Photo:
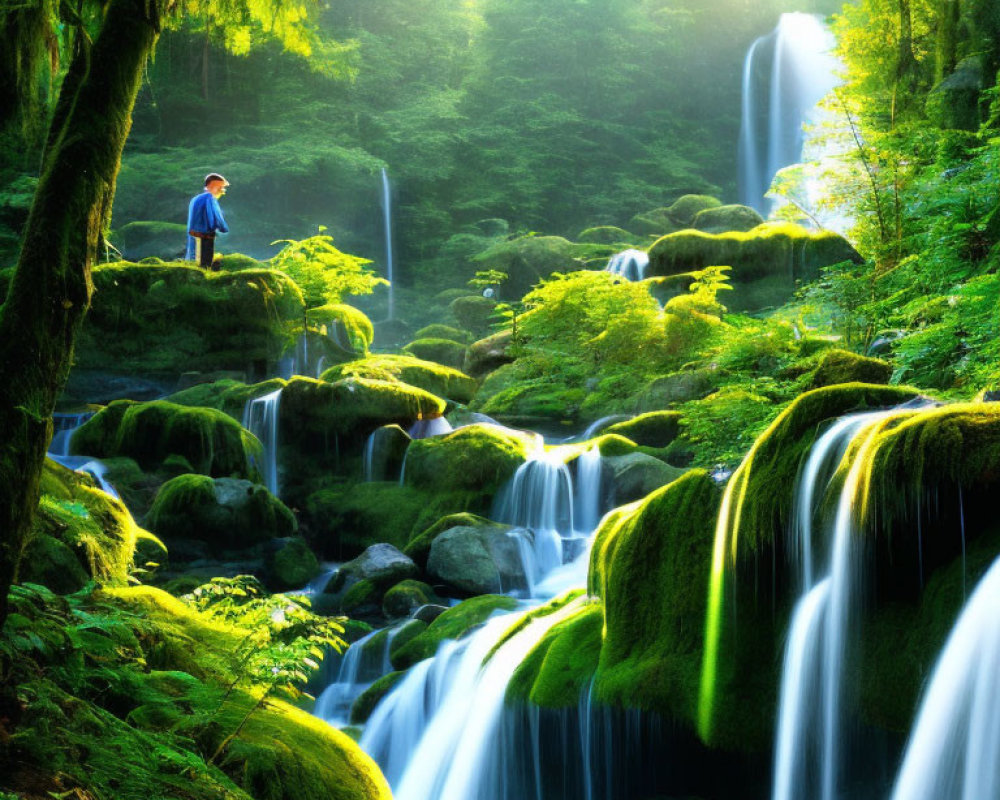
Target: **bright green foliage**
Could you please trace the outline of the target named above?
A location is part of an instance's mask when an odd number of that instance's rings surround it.
[[[460,371],[464,365],[467,348],[465,344],[443,338],[418,338],[408,344],[403,348],[404,352],[422,360],[434,362]]]
[[[380,381],[397,381],[458,402],[468,402],[475,390],[476,384],[474,380],[452,368],[406,355],[377,354],[364,359],[338,365],[324,372],[320,379],[331,382],[350,377],[374,379]]]
[[[772,399],[748,389],[737,386],[728,386],[702,399],[680,405],[682,435],[678,445],[693,448],[697,453],[697,464],[704,466],[737,462],[776,415],[782,406]]]
[[[892,373],[891,365],[878,359],[864,357],[852,352],[836,348],[827,350],[812,359],[813,368],[803,375],[801,385],[805,390],[846,383],[856,383],[881,384],[888,383]]]
[[[251,477],[254,472],[249,459],[260,454],[260,443],[229,416],[215,409],[183,406],[164,401],[143,403],[121,400],[114,402],[99,412],[78,430],[72,441],[73,451],[96,457],[128,456],[147,469],[155,469],[170,455],[184,456],[196,471],[206,475]]]
[[[504,595],[482,595],[464,601],[444,612],[429,625],[426,631],[417,636],[396,652],[392,659],[394,669],[406,669],[420,661],[433,655],[442,641],[459,638],[497,612],[513,610],[517,605],[517,599]]]
[[[528,434],[519,435],[487,425],[471,425],[459,429],[445,436],[416,440],[411,443],[407,455],[405,477],[406,484],[417,488],[438,491],[463,491],[493,493],[511,478],[516,470],[526,459],[535,442]]]
[[[285,246],[270,262],[272,267],[283,272],[293,279],[303,292],[307,307],[312,308],[341,303],[345,296],[371,294],[378,285],[388,285],[387,281],[376,276],[372,270],[366,267],[370,260],[343,253],[333,246],[333,237],[322,233],[322,226],[319,234],[300,241],[288,240],[281,241]]]

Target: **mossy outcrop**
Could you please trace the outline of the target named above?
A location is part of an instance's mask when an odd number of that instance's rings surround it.
[[[535,442],[531,436],[501,429],[494,426],[478,424],[461,428],[445,436],[413,441],[408,451],[404,478],[407,485],[435,491],[470,491],[492,494],[511,478],[519,466],[524,463]]]
[[[517,605],[517,601],[513,598],[503,595],[484,595],[466,600],[441,614],[430,624],[426,630],[398,650],[392,658],[392,664],[395,669],[406,669],[418,662],[434,655],[440,643],[447,639],[458,639],[473,628],[481,624],[496,612],[513,610]]]
[[[752,230],[766,221],[754,208],[742,205],[724,205],[705,209],[696,213],[691,223],[692,228],[710,233],[722,233],[732,231],[746,232]]]
[[[325,371],[321,376],[321,380],[332,383],[348,378],[369,379],[387,382],[400,382],[420,389],[442,398],[446,398],[462,403],[468,402],[476,391],[477,385],[473,379],[457,370],[443,365],[411,356],[401,355],[379,354],[367,358],[342,364]]]
[[[465,295],[456,298],[450,302],[448,308],[460,326],[470,331],[476,336],[484,336],[489,330],[496,310],[497,300],[480,295]]]
[[[887,384],[892,376],[892,365],[879,359],[862,356],[852,352],[836,348],[823,351],[814,360],[815,366],[804,375],[801,381],[802,388],[806,390],[847,383]]]
[[[248,384],[230,378],[207,383],[200,383],[170,395],[165,400],[182,406],[212,408],[222,411],[238,421],[242,421],[247,403],[251,400],[274,392],[286,386],[286,381],[279,378],[274,378],[254,384]]]
[[[411,558],[423,569],[426,569],[426,563],[434,540],[445,531],[458,527],[477,528],[500,528],[506,531],[509,527],[493,521],[467,512],[462,512],[447,515],[439,519],[426,529],[411,538],[404,551]]]
[[[520,297],[541,279],[548,278],[553,272],[567,272],[579,269],[583,266],[580,258],[589,252],[587,245],[578,245],[558,236],[533,236],[529,235],[499,242],[473,258],[473,262],[485,268],[494,269],[507,273],[508,279],[504,284],[503,291],[514,297]]]
[[[459,370],[463,368],[465,363],[467,348],[465,344],[447,339],[439,338],[418,338],[408,344],[403,348],[404,352],[422,360],[429,361]]]
[[[653,411],[640,414],[630,419],[615,423],[604,429],[604,433],[621,435],[641,446],[659,448],[668,446],[679,434],[681,414],[675,411]]]
[[[202,475],[182,475],[167,482],[162,486],[147,517],[147,524],[156,534],[168,539],[193,539],[204,541],[216,552],[245,547],[272,539],[291,536],[298,526],[290,510],[263,486],[248,481],[224,478],[215,479]]]
[[[94,267],[92,274],[95,288],[93,300],[75,348],[76,370],[114,370],[121,373],[179,375],[187,371],[246,370],[255,363],[273,366],[285,344],[287,326],[302,321],[303,299],[298,287],[285,274],[270,270],[245,270],[237,272],[207,272],[194,265],[181,263],[140,265],[124,262]]]
[[[156,470],[170,455],[183,456],[195,471],[206,475],[251,477],[255,474],[250,458],[260,454],[260,445],[255,438],[225,413],[209,408],[187,407],[164,401],[140,403],[121,399],[110,404],[85,423],[74,435],[71,444],[72,452],[100,458],[124,456],[134,459],[145,470]]]
[[[532,536],[527,530],[513,535],[503,526],[457,526],[443,531],[432,540],[426,568],[429,577],[463,594],[482,595],[526,590],[530,584],[515,535]]]
[[[715,234],[692,230],[684,230],[663,236],[650,247],[648,276],[669,276],[699,270],[712,265],[731,266],[731,283],[738,290],[725,300],[732,308],[751,309],[780,304],[794,290],[797,281],[816,279],[821,268],[845,261],[860,262],[861,258],[846,240],[834,233],[809,231],[791,223],[767,223],[747,232],[730,232]]]
[[[580,232],[576,238],[579,242],[591,244],[606,244],[606,245],[631,243],[636,239],[635,235],[619,227],[607,225],[588,228]]]
[[[642,498],[659,488],[675,480],[685,473],[683,469],[671,466],[652,456],[638,451],[624,455],[605,457],[604,464],[611,474],[614,488],[615,503],[620,504],[628,503]]]
[[[297,537],[276,538],[270,541],[265,550],[265,565],[266,585],[273,591],[285,591],[301,589],[320,572],[320,563],[303,538]]]
[[[929,120],[940,128],[946,130],[977,131],[982,121],[982,114],[980,108],[980,97],[984,87],[983,67],[979,56],[973,56],[960,62],[952,73],[943,79],[927,96],[925,108]]]
[[[676,372],[653,380],[640,392],[636,399],[636,412],[641,413],[665,409],[669,406],[703,398],[713,392],[721,385],[724,378],[720,370],[707,367]]]
[[[409,616],[420,607],[429,604],[441,602],[432,587],[421,581],[410,579],[406,579],[392,586],[385,594],[383,598],[382,610],[387,619],[393,619]]]
[[[464,371],[469,375],[475,378],[480,378],[504,365],[514,361],[514,357],[509,352],[513,339],[511,331],[502,331],[475,342],[467,349]]]
[[[382,676],[363,692],[352,705],[350,715],[350,724],[355,725],[362,725],[366,723],[377,705],[406,675],[406,671],[395,671]]]
[[[471,333],[464,329],[440,323],[433,323],[416,331],[414,335],[415,339],[431,338],[436,339],[443,339],[465,344],[469,344],[472,338]]]
[[[329,337],[343,350],[345,355],[353,355],[354,358],[366,356],[374,340],[374,326],[370,319],[361,310],[349,305],[340,303],[326,305],[310,309],[306,313],[307,320],[313,325],[324,326]]]

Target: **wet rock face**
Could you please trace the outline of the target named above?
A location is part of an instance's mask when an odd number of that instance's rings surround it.
[[[344,564],[328,586],[327,591],[338,591],[360,581],[370,581],[380,587],[388,587],[408,579],[416,578],[419,574],[419,569],[412,559],[405,555],[395,547],[386,543],[379,543],[370,546],[357,558]]]
[[[503,529],[459,526],[441,533],[432,543],[427,565],[428,572],[431,577],[461,591],[471,594],[488,594],[527,589],[528,584],[524,565],[521,558],[517,539]]]

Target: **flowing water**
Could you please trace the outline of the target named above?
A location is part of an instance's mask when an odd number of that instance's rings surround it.
[[[627,249],[611,257],[605,269],[609,273],[619,276],[629,281],[640,281],[644,279],[649,265],[649,255],[645,251],[634,249]]]
[[[389,282],[388,293],[388,307],[387,318],[391,320],[394,316],[394,273],[392,231],[392,220],[391,187],[387,171],[382,167],[381,174],[381,204],[383,213],[386,260],[386,277]]]
[[[258,466],[266,486],[273,495],[279,496],[277,460],[278,440],[278,428],[280,400],[282,390],[279,389],[271,393],[249,400],[245,406],[242,423],[244,427],[256,436],[263,446],[262,463]]]

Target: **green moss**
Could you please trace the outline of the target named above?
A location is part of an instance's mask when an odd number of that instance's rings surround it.
[[[459,326],[472,332],[474,336],[483,336],[489,331],[496,308],[497,302],[493,299],[478,295],[458,297],[451,301],[448,307]]]
[[[753,444],[757,437],[779,413],[781,405],[769,397],[757,393],[750,388],[737,384],[724,387],[702,399],[691,401],[680,406],[681,422],[681,433],[666,452],[673,457],[677,452],[691,453],[694,466],[710,468],[717,464],[735,464]]]
[[[221,269],[226,271],[259,270],[267,268],[265,263],[244,254],[238,253],[224,253],[219,261]]]
[[[887,384],[892,374],[892,366],[882,360],[866,357],[840,349],[830,349],[821,353],[816,360],[815,366],[802,381],[802,386],[805,390],[846,383]]]
[[[487,399],[479,405],[479,410],[486,414],[511,424],[534,423],[543,420],[576,421],[580,415],[581,407],[589,395],[585,388],[561,386],[550,381],[542,380],[534,383],[515,381],[510,385],[493,393],[492,390],[498,382],[506,378],[507,367],[501,367],[486,380],[493,383],[488,387],[484,382],[484,395]],[[517,365],[510,365],[512,376]]]
[[[404,477],[407,485],[437,491],[475,491],[492,494],[511,478],[519,466],[525,462],[529,451],[534,445],[534,440],[527,435],[510,432],[487,425],[471,425],[457,430],[445,436],[413,441],[408,450]]]
[[[707,208],[697,212],[691,222],[691,227],[711,233],[719,233],[731,231],[749,231],[764,223],[764,219],[755,209],[741,205],[724,205],[711,208]]]
[[[348,615],[356,614],[360,611],[367,611],[366,607],[373,607],[377,610],[381,603],[382,595],[382,590],[374,580],[363,579],[351,586],[346,593],[341,601],[341,610]]]
[[[467,348],[465,344],[441,338],[418,338],[403,347],[404,352],[420,359],[433,362],[456,369],[461,370],[464,364]]]
[[[584,266],[582,259],[592,252],[593,245],[575,244],[561,237],[528,235],[501,241],[474,257],[472,261],[483,268],[495,269],[507,273],[508,278],[503,287],[505,295],[520,297],[532,286],[555,272],[566,272],[578,269]],[[464,320],[453,303],[452,309],[462,326],[474,331],[484,330],[482,325],[471,325],[468,320]],[[484,310],[487,304],[479,303]]]
[[[403,552],[413,560],[422,569],[426,569],[426,564],[433,541],[442,533],[454,527],[485,527],[500,526],[490,520],[471,513],[463,512],[447,515],[435,521],[432,525],[410,539]]]
[[[168,396],[165,400],[180,405],[218,409],[238,421],[242,420],[245,407],[250,400],[269,394],[285,386],[286,382],[278,377],[254,384],[247,384],[230,379],[196,385]]]
[[[505,696],[506,703],[528,702],[543,708],[569,708],[577,706],[597,668],[603,639],[604,615],[601,603],[590,603],[550,629],[517,668],[508,684]]]
[[[262,485],[227,479],[214,480],[204,475],[181,475],[165,483],[158,492],[147,518],[147,524],[157,535],[167,538],[190,538],[205,541],[217,552],[230,548],[245,547],[274,538],[291,536],[297,526],[291,511]]]
[[[681,413],[672,411],[654,411],[641,414],[629,420],[613,424],[606,429],[606,433],[620,435],[641,446],[658,448],[665,447],[671,443],[679,433]]]
[[[423,605],[440,602],[432,587],[425,583],[410,578],[392,586],[385,594],[382,603],[383,612],[387,618],[391,619],[408,616],[416,609]]]
[[[93,268],[94,298],[75,348],[76,368],[106,370],[111,364],[116,371],[135,374],[163,373],[177,375],[187,371],[243,370],[254,361],[274,363],[286,343],[288,326],[302,321],[303,301],[297,286],[283,273],[265,269],[249,269],[236,272],[208,272],[189,264],[138,265],[122,262]]]
[[[620,456],[630,454],[636,450],[637,446],[635,442],[623,435],[615,433],[605,433],[588,443],[589,446],[597,446],[602,456],[609,457]]]
[[[405,669],[434,654],[441,642],[447,639],[458,639],[472,628],[481,624],[496,612],[513,610],[517,605],[517,600],[511,597],[500,595],[483,595],[466,600],[443,613],[431,623],[427,630],[415,637],[404,646],[398,649],[392,661],[393,668]]]
[[[79,590],[84,587],[90,578],[73,549],[59,539],[43,533],[36,533],[29,541],[25,549],[18,576],[21,582],[41,584],[60,594],[68,594]]]
[[[433,323],[416,331],[414,335],[414,339],[423,339],[427,338],[436,339],[444,339],[465,344],[469,344],[472,339],[470,332],[464,329],[440,323]]]
[[[320,572],[320,565],[315,555],[303,539],[299,537],[293,537],[284,541],[276,552],[270,554],[266,560],[268,587],[274,591],[284,591],[302,588]]]
[[[71,445],[73,451],[100,458],[126,456],[135,460],[143,469],[156,469],[170,455],[182,455],[199,473],[216,476],[239,475],[247,478],[255,474],[249,459],[260,452],[260,445],[253,436],[227,415],[214,409],[187,407],[164,401],[137,403],[127,400],[119,400],[112,403],[89,420],[74,434]]]
[[[680,197],[667,209],[668,216],[679,225],[687,227],[692,224],[697,214],[705,210],[720,207],[722,203],[717,198],[707,195],[688,194]]]
[[[452,368],[410,356],[400,355],[378,354],[367,358],[338,365],[323,373],[321,379],[328,382],[335,382],[346,378],[371,379],[387,382],[400,382],[423,390],[437,396],[464,403],[470,400],[476,389],[476,382],[471,378]]]
[[[595,244],[625,244],[633,242],[637,236],[621,228],[614,226],[598,226],[585,229],[580,232],[576,238],[580,242]]]
[[[692,471],[643,500],[608,517],[597,534],[591,554],[589,591],[605,602],[605,636],[595,683],[595,696],[604,702],[625,707],[653,710],[695,727],[706,604],[705,590],[712,556],[712,535],[720,494],[713,481],[704,472]]]
[[[360,695],[351,708],[350,721],[352,725],[362,725],[366,723],[378,702],[392,690],[406,675],[406,671],[395,671],[381,677]]]
[[[336,327],[343,336],[345,341],[357,354],[366,355],[374,339],[374,327],[370,319],[362,311],[347,304],[328,304],[307,311],[307,318],[311,323],[326,325],[329,330]]]

